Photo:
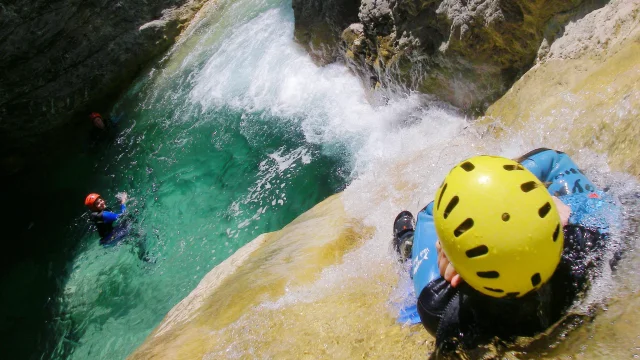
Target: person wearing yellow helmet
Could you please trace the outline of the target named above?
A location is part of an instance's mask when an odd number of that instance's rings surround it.
[[[414,226],[413,215],[407,211],[400,212],[394,223],[394,246],[402,260],[409,260],[417,302],[415,310],[425,328],[436,337],[436,344],[440,350],[452,350],[459,346],[472,347],[498,336],[504,339],[533,335],[544,330],[560,318],[587,284],[590,270],[598,263],[609,233],[609,223],[614,221],[617,208],[608,195],[594,185],[565,153],[544,148],[535,150],[515,160],[494,156],[478,156],[462,161],[451,170],[435,194],[435,200],[420,211]]]

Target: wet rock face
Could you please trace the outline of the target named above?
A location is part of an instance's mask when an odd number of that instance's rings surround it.
[[[434,94],[440,98],[470,112],[481,112],[494,100],[504,93],[517,78],[533,64],[539,47],[543,39],[546,25],[554,15],[576,8],[583,0],[556,0],[542,1],[520,0],[391,0],[387,2],[365,0],[361,9],[360,17],[364,24],[369,47],[360,57],[379,71],[385,71],[397,65],[394,76],[424,92]],[[416,63],[422,69],[417,73],[413,68]]]
[[[333,62],[339,57],[341,44],[340,35],[343,30],[352,23],[358,22],[358,11],[361,0],[292,0],[292,6],[294,11],[295,21],[295,37],[298,42],[304,46],[311,55],[316,63],[323,65]]]
[[[38,135],[69,122],[83,120],[89,111],[104,111],[116,95],[128,86],[133,78],[145,64],[168,48],[179,33],[182,25],[188,21],[203,1],[199,0],[160,0],[156,1],[134,0],[111,1],[107,0],[50,0],[22,1],[9,0],[0,2],[0,139],[4,146],[19,147]]]
[[[561,16],[578,8],[583,0],[362,0],[359,12],[360,26],[347,26],[342,35],[347,57],[357,67],[369,70],[383,85],[385,81],[399,81],[423,92],[434,94],[440,98],[470,112],[481,112],[494,100],[504,93],[512,83],[534,63],[539,47],[545,37],[553,37],[562,27]],[[556,24],[553,29],[548,28],[550,23]]]

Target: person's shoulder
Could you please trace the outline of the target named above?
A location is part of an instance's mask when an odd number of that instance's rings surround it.
[[[119,118],[107,118],[109,119],[104,119],[104,121],[107,127],[111,128],[118,127],[119,123]]]
[[[426,215],[433,216],[433,213],[434,201],[432,201],[430,202],[420,210],[419,214],[422,213]]]
[[[517,161],[515,162],[521,163],[534,157],[539,156],[544,153],[556,155],[557,154],[562,153],[562,152],[555,150],[547,148],[539,148],[532,150],[521,156],[513,160]]]

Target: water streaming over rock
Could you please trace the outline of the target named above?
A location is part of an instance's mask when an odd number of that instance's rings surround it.
[[[98,244],[95,233],[88,231],[85,217],[78,219],[70,235],[83,237],[57,302],[58,314],[53,325],[58,342],[53,357],[84,358],[119,358],[133,350],[172,306],[187,294],[204,274],[257,235],[282,228],[296,216],[343,187],[359,173],[366,172],[374,158],[388,155],[388,148],[398,147],[387,134],[406,130],[426,119],[444,129],[454,129],[464,123],[464,119],[443,111],[428,116],[419,95],[397,95],[384,106],[372,107],[357,78],[339,63],[319,69],[293,40],[293,15],[288,1],[221,1],[211,7],[210,17],[203,19],[164,60],[142,77],[113,109],[120,133],[114,143],[106,146],[101,160],[94,166],[96,180],[91,186],[115,206],[115,192],[127,191],[131,198],[128,205],[135,228],[121,245],[105,248]]]
[[[221,0],[212,4],[164,59],[143,75],[113,109],[114,116],[122,116],[119,122],[120,135],[95,166],[93,188],[113,204],[116,191],[130,192],[129,211],[134,219],[134,230],[120,246],[103,248],[94,233],[87,231],[86,217],[75,219],[68,236],[82,237],[57,300],[51,335],[58,342],[51,357],[77,359],[124,358],[138,346],[172,307],[188,294],[206,273],[261,233],[278,230],[325,198],[347,187],[344,196],[345,212],[369,227],[357,248],[304,284],[287,286],[286,295],[265,299],[260,309],[278,309],[293,304],[323,303],[330,293],[355,301],[351,293],[340,292],[350,280],[369,281],[388,289],[381,293],[381,317],[392,320],[394,309],[386,305],[389,285],[397,281],[396,267],[388,245],[391,220],[403,207],[416,211],[426,204],[450,167],[464,157],[483,152],[515,157],[535,146],[561,147],[564,138],[542,135],[534,137],[515,132],[509,141],[500,141],[469,126],[468,121],[453,110],[431,102],[423,95],[391,89],[372,95],[341,63],[318,68],[293,40],[293,15],[290,1],[266,0]],[[256,356],[277,357],[282,349],[273,350],[264,333],[253,333],[236,342],[238,331],[246,327],[254,329],[265,327],[264,318],[251,319],[249,310],[235,323],[217,332],[223,347],[208,351],[208,357],[241,357],[249,352]],[[597,173],[605,160],[587,151],[576,159],[602,183],[620,178],[607,172]],[[304,350],[294,347],[291,354],[304,355]],[[349,357],[356,354],[347,351],[338,353]],[[413,348],[425,345],[414,341]]]

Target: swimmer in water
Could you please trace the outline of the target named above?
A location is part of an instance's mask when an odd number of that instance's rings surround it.
[[[117,213],[108,208],[103,198],[98,193],[90,193],[85,199],[85,204],[91,211],[90,218],[91,222],[95,225],[101,238],[101,244],[105,244],[110,242],[117,231],[114,231],[114,225],[118,219],[124,216],[126,209],[127,194],[123,192],[124,193],[119,194],[120,206],[120,212]]]

